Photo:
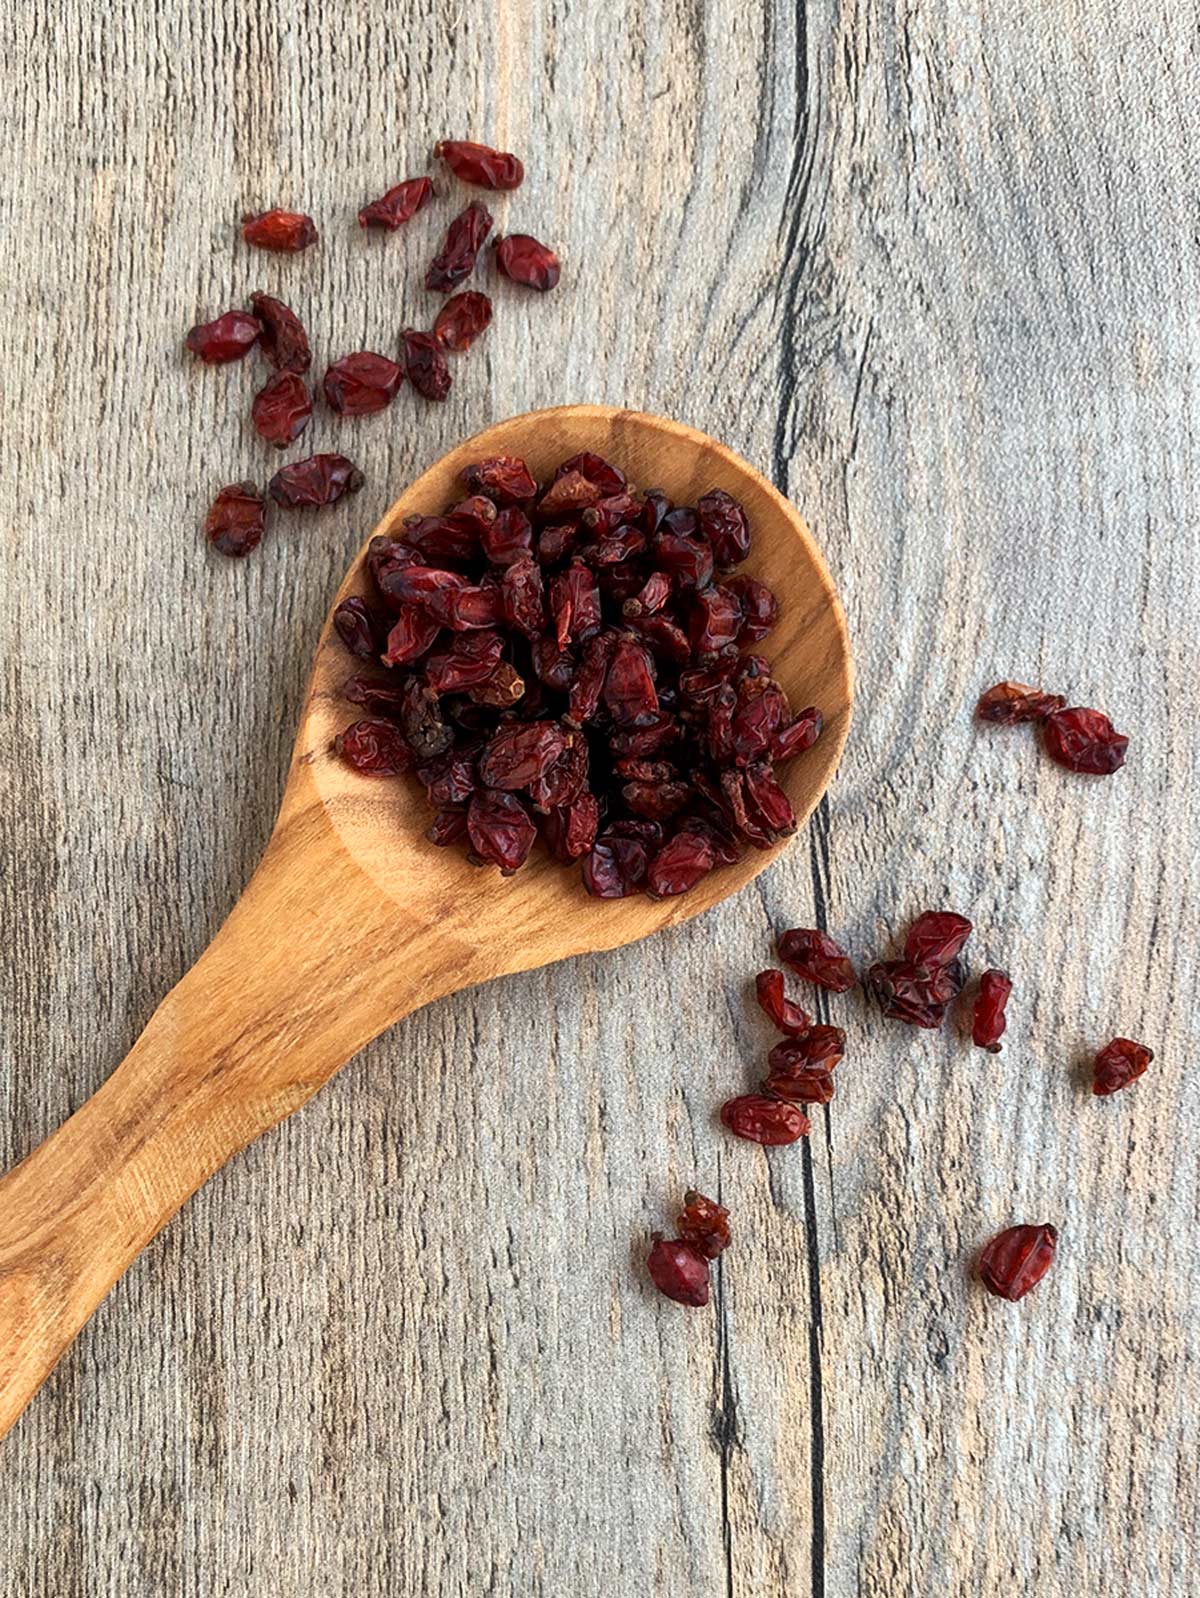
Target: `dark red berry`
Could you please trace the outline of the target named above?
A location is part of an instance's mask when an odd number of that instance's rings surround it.
[[[647,892],[656,898],[665,898],[688,892],[716,866],[716,854],[711,840],[704,833],[681,830],[655,853],[649,862],[645,879]]]
[[[222,554],[233,557],[247,556],[261,541],[265,524],[265,501],[254,483],[244,482],[225,487],[217,495],[206,517],[205,534],[214,547]]]
[[[483,788],[476,791],[471,800],[468,812],[468,832],[473,854],[481,864],[496,864],[505,876],[511,875],[525,863],[536,837],[536,829],[521,801],[513,793]]]
[[[412,753],[401,732],[394,722],[381,718],[367,718],[354,723],[335,738],[335,749],[342,759],[360,774],[379,777],[396,776],[410,769],[413,763]]]
[[[410,219],[429,202],[435,192],[430,178],[424,176],[395,185],[378,199],[368,203],[358,213],[359,226],[395,231]]]
[[[806,1031],[811,1024],[811,1018],[796,1002],[786,999],[784,973],[776,969],[768,969],[759,973],[755,978],[757,1000],[763,1011],[780,1031],[790,1036],[797,1036]]]
[[[1067,701],[1061,696],[1047,694],[1038,689],[1017,682],[1003,681],[986,690],[979,700],[976,709],[976,717],[986,721],[1007,724],[1043,719],[1052,712],[1062,709]]]
[[[493,457],[474,463],[463,470],[463,480],[469,493],[488,496],[499,506],[524,505],[537,495],[537,484],[524,461],[515,457]]]
[[[438,314],[433,327],[433,335],[442,348],[450,352],[461,353],[469,349],[474,341],[489,325],[493,315],[491,299],[485,294],[477,291],[465,291],[450,298]]]
[[[768,1092],[791,1103],[827,1103],[834,1095],[833,1073],[845,1053],[845,1032],[838,1027],[819,1025],[810,1028],[799,1037],[785,1040],[773,1048],[769,1057],[769,1074],[764,1085]]]
[[[657,1237],[648,1255],[647,1266],[651,1279],[662,1294],[672,1300],[693,1307],[701,1307],[709,1302],[710,1270],[708,1262],[699,1251],[690,1244],[680,1240],[667,1240]]]
[[[966,918],[953,912],[925,912],[912,923],[906,938],[904,948],[905,959],[915,964],[930,967],[947,965],[958,956],[972,930],[972,923]]]
[[[721,1108],[721,1120],[738,1138],[771,1146],[791,1144],[810,1132],[809,1118],[794,1105],[760,1094],[748,1094],[728,1100]]]
[[[453,290],[470,275],[474,268],[477,256],[492,226],[492,217],[485,207],[477,203],[472,203],[450,223],[441,248],[428,269],[425,282],[429,290],[447,292]]]
[[[262,325],[256,317],[244,311],[235,310],[226,313],[211,322],[192,327],[185,338],[185,347],[206,364],[224,364],[243,358],[259,339],[262,333]]]
[[[993,1295],[1014,1302],[1020,1299],[1042,1279],[1054,1259],[1057,1242],[1057,1231],[1051,1224],[1013,1226],[996,1235],[984,1247],[979,1258],[979,1275],[984,1286]]]
[[[290,464],[280,469],[270,480],[269,489],[272,498],[280,505],[291,508],[316,507],[334,503],[345,494],[357,491],[364,481],[362,473],[344,456],[337,454],[318,454]]]
[[[1070,708],[1052,712],[1042,723],[1043,744],[1050,758],[1071,771],[1099,775],[1112,774],[1124,765],[1129,739],[1115,731],[1109,718],[1099,711],[1083,708]]]
[[[317,241],[318,235],[313,219],[305,214],[273,209],[259,214],[242,217],[242,235],[246,242],[256,247],[276,252],[293,253],[301,251]]]
[[[364,599],[358,596],[350,596],[338,604],[333,615],[334,627],[346,648],[353,654],[362,659],[375,660],[379,655],[381,644],[381,626]]]
[[[1098,1096],[1107,1096],[1128,1086],[1145,1071],[1154,1058],[1153,1051],[1143,1044],[1124,1038],[1115,1038],[1096,1054],[1093,1069],[1093,1093]]]
[[[386,408],[391,402],[403,381],[404,373],[400,366],[386,357],[373,352],[364,351],[348,355],[333,363],[326,370],[323,382],[324,395],[331,408],[342,415],[358,416],[376,413]]]
[[[404,371],[415,389],[426,398],[435,401],[444,401],[448,394],[452,380],[441,346],[432,335],[405,328],[401,335],[402,358]]]
[[[819,710],[814,707],[808,707],[789,723],[780,727],[773,734],[770,747],[772,757],[778,765],[813,746],[819,739],[823,726],[823,719]]]
[[[311,400],[304,379],[293,372],[280,371],[275,373],[255,396],[251,409],[252,422],[256,431],[267,442],[281,449],[296,439],[307,427],[312,411]]]
[[[552,289],[559,281],[561,270],[557,254],[531,236],[524,234],[510,234],[496,241],[496,261],[500,272],[512,281],[543,292]]]
[[[945,966],[924,966],[905,959],[875,963],[868,971],[867,979],[884,1015],[925,1029],[935,1029],[943,1023],[947,1006],[961,990],[964,980],[961,964],[956,960]]]
[[[302,374],[309,370],[311,363],[311,352],[305,328],[293,311],[278,299],[261,292],[251,295],[251,303],[255,313],[262,325],[261,348],[268,363],[278,370]]]
[[[524,173],[522,163],[513,155],[495,150],[483,144],[461,140],[442,140],[434,146],[433,155],[445,161],[451,170],[461,181],[494,190],[513,190],[521,184]]]
[[[747,557],[750,547],[750,536],[748,520],[744,508],[723,490],[713,489],[700,498],[696,506],[700,533],[711,545],[716,564],[721,567],[730,567],[740,564]]]
[[[835,992],[848,991],[857,980],[852,963],[840,945],[826,933],[817,929],[796,928],[779,934],[777,947],[780,958],[799,975],[819,986]]]
[[[1012,981],[1005,972],[990,968],[982,974],[973,1010],[972,1038],[975,1045],[994,1053],[1000,1052],[1000,1040],[1006,1028],[1005,1008],[1012,989]]]
[[[681,1239],[689,1244],[708,1260],[716,1259],[731,1242],[728,1209],[692,1188],[685,1193],[683,1210],[678,1217],[678,1229]]]

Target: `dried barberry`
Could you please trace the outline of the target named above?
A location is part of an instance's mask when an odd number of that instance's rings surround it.
[[[1051,713],[1063,708],[1067,702],[1063,697],[1044,693],[1040,690],[1021,683],[1003,681],[986,690],[980,698],[976,707],[976,717],[986,721],[1007,724],[1043,719]]]
[[[747,1094],[729,1100],[721,1107],[721,1120],[738,1138],[771,1146],[791,1144],[810,1132],[809,1117],[794,1105],[762,1094]]]
[[[1005,972],[990,968],[982,974],[973,1008],[972,1027],[972,1039],[975,1045],[994,1053],[1000,1052],[1000,1040],[1006,1028],[1005,1008],[1012,989],[1012,981]]]
[[[769,1073],[763,1087],[770,1093],[791,1103],[828,1103],[834,1095],[833,1073],[844,1055],[845,1035],[843,1030],[834,1026],[818,1025],[810,1028],[798,1037],[786,1039],[771,1050],[769,1058]]]
[[[393,722],[382,718],[367,718],[354,723],[335,738],[335,748],[340,757],[360,774],[378,777],[392,777],[409,770],[413,763],[413,755],[400,730]]]
[[[257,432],[265,441],[283,449],[305,430],[312,415],[312,403],[304,379],[293,372],[280,371],[275,373],[255,396],[251,409],[252,424]]]
[[[904,955],[906,960],[925,967],[945,966],[951,963],[960,953],[972,930],[972,924],[967,918],[952,912],[925,912],[912,923],[905,940]]]
[[[403,381],[404,371],[399,365],[381,354],[364,351],[348,355],[331,364],[326,370],[323,381],[323,392],[330,407],[341,415],[358,416],[376,413],[386,408],[391,402]]]
[[[258,318],[244,311],[236,310],[225,313],[211,322],[193,326],[185,337],[185,347],[206,364],[225,364],[243,358],[260,338],[263,330]]]
[[[404,372],[415,389],[426,398],[435,401],[444,401],[448,395],[452,380],[441,346],[432,335],[412,329],[404,329],[401,334],[401,347]]]
[[[755,977],[756,995],[760,1007],[778,1029],[789,1036],[797,1036],[805,1031],[811,1024],[811,1018],[800,1006],[786,998],[784,973],[776,969],[766,969]]]
[[[517,157],[476,142],[461,140],[442,140],[434,146],[433,157],[442,159],[459,179],[470,184],[494,190],[514,190],[522,183],[524,172],[522,164]]]
[[[242,557],[249,554],[261,540],[265,525],[265,501],[256,486],[249,481],[224,487],[217,495],[206,517],[205,534],[214,547],[222,554],[233,557]]]
[[[425,282],[429,290],[447,292],[457,288],[473,271],[478,253],[492,227],[492,217],[485,207],[477,203],[472,203],[450,223],[441,248],[428,269]]]
[[[934,1029],[942,1025],[948,1005],[961,990],[965,979],[960,962],[956,961],[944,966],[924,966],[905,959],[874,963],[868,970],[867,979],[884,1015],[925,1029]]]
[[[728,1209],[693,1188],[685,1193],[683,1210],[679,1215],[677,1224],[680,1237],[710,1261],[718,1257],[731,1242]]]
[[[315,507],[334,503],[345,494],[356,491],[364,483],[363,475],[351,461],[339,454],[318,454],[290,464],[280,469],[270,480],[269,489],[272,498],[280,505],[292,508]]]
[[[1126,1087],[1143,1074],[1154,1058],[1153,1051],[1143,1044],[1124,1038],[1115,1038],[1096,1054],[1093,1066],[1093,1093],[1098,1096],[1107,1096]]]
[[[1051,1224],[1013,1226],[996,1235],[983,1247],[978,1264],[980,1278],[986,1289],[995,1296],[1014,1302],[1020,1299],[1042,1279],[1054,1259],[1058,1233]]]
[[[780,958],[799,975],[819,986],[835,992],[844,992],[853,987],[857,979],[852,963],[840,945],[826,933],[817,929],[796,929],[787,930],[778,936],[777,947]]]
[[[250,297],[255,314],[262,325],[261,349],[269,364],[280,371],[287,371],[303,375],[309,370],[311,363],[311,352],[306,330],[296,314],[285,304],[272,296],[259,292]]]
[[[709,1300],[710,1267],[707,1260],[693,1245],[681,1240],[666,1240],[656,1235],[647,1260],[647,1269],[654,1284],[663,1295],[674,1301],[693,1307],[703,1307]]]
[[[552,289],[559,281],[561,269],[557,255],[534,237],[524,234],[511,234],[497,240],[495,244],[497,267],[504,276],[515,282],[543,292]]]
[[[429,177],[422,176],[402,182],[389,189],[378,199],[368,203],[357,213],[360,226],[395,231],[410,219],[429,202],[435,192]]]
[[[1053,712],[1042,722],[1042,738],[1047,754],[1057,763],[1074,772],[1101,775],[1112,774],[1124,765],[1129,739],[1115,731],[1109,718],[1099,711],[1083,708],[1070,708]]]
[[[305,214],[278,209],[273,209],[257,214],[244,216],[242,220],[242,235],[246,242],[256,247],[275,252],[294,253],[301,251],[317,241],[318,233],[312,218]]]
[[[382,647],[380,623],[364,600],[359,596],[350,596],[338,604],[333,613],[333,624],[343,643],[350,652],[362,659],[376,660]]]
[[[536,827],[522,803],[513,793],[483,788],[476,791],[471,800],[468,813],[468,832],[473,854],[481,864],[496,864],[505,876],[512,875],[525,862],[536,838]]]
[[[466,352],[476,339],[489,325],[492,319],[492,302],[486,294],[475,291],[466,291],[450,298],[439,312],[433,326],[433,335],[443,349],[456,353]]]

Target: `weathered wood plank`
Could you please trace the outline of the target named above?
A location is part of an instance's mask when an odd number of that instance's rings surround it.
[[[860,662],[860,717],[830,802],[781,864],[738,901],[649,945],[485,987],[409,1018],[298,1116],[210,1183],[122,1284],[7,1444],[0,1503],[2,1585],[21,1595],[607,1593],[1149,1592],[1184,1595],[1196,1536],[1197,1208],[1195,1041],[1197,462],[1194,14],[1134,15],[1104,0],[1056,8],[785,4],[383,4],[359,13],[214,4],[111,12],[73,1],[3,11],[8,113],[0,130],[4,529],[3,992],[0,1164],[20,1158],[100,1082],[226,913],[266,839],[320,614],[361,532],[421,465],[491,418],[559,400],[629,402],[709,429],[770,472],[805,510],[845,591]],[[433,226],[387,241],[359,235],[352,212],[446,132],[491,135],[527,156],[527,185],[496,211],[563,245],[564,287],[537,302],[509,293],[440,412],[406,398],[386,420],[314,421],[313,447],[350,443],[370,482],[350,507],[278,530],[244,567],[206,560],[194,530],[209,489],[266,463],[244,420],[251,372],[194,372],[177,354],[182,329],[258,285],[295,295],[330,358],[430,315],[419,278]],[[981,955],[1010,965],[1019,988],[1006,1052],[979,1060],[954,1041],[882,1030],[853,999],[830,1006],[852,1034],[842,1087],[807,1157],[730,1147],[711,1122],[714,1103],[752,1074],[766,1039],[744,992],[773,926],[823,917],[866,954],[932,900],[973,912]],[[1019,736],[977,734],[965,713],[980,684],[1007,673],[1036,675],[1110,711],[1137,738],[1122,776],[1088,785],[1035,760]],[[739,1222],[712,1319],[663,1313],[635,1270],[639,1240],[692,1178],[721,1187]],[[981,1300],[963,1266],[996,1224],[1046,1215],[1063,1227],[1062,1263],[1020,1310]],[[327,231],[313,260],[267,261],[229,242],[243,207],[304,201]],[[1115,1031],[1147,1036],[1160,1059],[1125,1099],[1093,1104],[1079,1089],[1078,1058]]]

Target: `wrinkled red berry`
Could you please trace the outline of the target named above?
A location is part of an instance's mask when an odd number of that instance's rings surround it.
[[[454,289],[470,275],[474,268],[477,256],[492,226],[492,217],[485,207],[473,202],[451,222],[440,250],[429,267],[425,280],[427,289],[434,291],[449,291]]]
[[[1057,1243],[1057,1231],[1051,1224],[1013,1226],[994,1236],[984,1247],[979,1258],[979,1275],[984,1286],[993,1295],[1014,1302],[1020,1299],[1040,1281],[1053,1261]]]
[[[502,152],[482,144],[463,140],[443,140],[434,145],[433,156],[445,161],[456,177],[467,183],[494,190],[513,190],[521,184],[524,173],[522,163],[514,155]]]
[[[975,1045],[994,1053],[1000,1052],[1000,1040],[1006,1028],[1006,1005],[1012,990],[1012,981],[1005,972],[990,968],[982,974],[973,1010],[972,1038]]]
[[[693,1307],[705,1306],[709,1301],[710,1271],[708,1262],[699,1251],[687,1242],[656,1237],[648,1257],[647,1266],[651,1279],[662,1294],[672,1300]]]
[[[1047,715],[1064,707],[1066,702],[1061,696],[1047,694],[1038,689],[1017,682],[1003,681],[987,689],[977,702],[976,715],[981,720],[1005,724],[1044,719]]]
[[[768,969],[758,973],[755,979],[757,1000],[763,1011],[780,1031],[790,1036],[797,1036],[806,1031],[811,1024],[811,1018],[796,1002],[786,999],[784,973],[776,969]]]
[[[317,241],[318,233],[312,218],[304,214],[278,209],[272,209],[256,215],[248,215],[242,218],[242,235],[246,242],[256,247],[276,252],[293,253],[300,251]]]
[[[377,658],[380,648],[380,627],[370,608],[360,596],[350,596],[339,603],[334,612],[333,619],[334,627],[346,648],[353,654],[363,659],[373,660]]]
[[[655,898],[665,898],[688,892],[716,866],[716,855],[711,840],[703,833],[681,830],[655,853],[649,863],[645,879],[647,891]]]
[[[342,415],[358,416],[376,413],[386,408],[395,396],[403,380],[403,369],[385,356],[372,352],[364,351],[348,355],[331,364],[326,370],[323,381],[324,396],[332,409]]]
[[[1154,1058],[1153,1051],[1143,1044],[1124,1038],[1115,1038],[1096,1054],[1093,1067],[1093,1093],[1098,1096],[1107,1096],[1128,1086],[1145,1071]]]
[[[441,347],[432,335],[405,328],[401,334],[401,347],[404,372],[415,389],[426,398],[435,401],[444,401],[448,395],[452,379]]]
[[[524,461],[518,458],[499,456],[476,462],[464,469],[463,480],[469,493],[485,495],[501,506],[521,505],[531,500],[536,496],[538,486]]]
[[[261,540],[265,525],[265,501],[257,488],[251,481],[226,486],[217,495],[206,517],[205,534],[216,549],[226,556],[241,557],[249,554]]]
[[[359,226],[378,228],[394,231],[408,221],[429,202],[435,192],[430,178],[424,176],[402,182],[389,189],[378,199],[368,203],[358,213]]]
[[[251,409],[252,423],[258,434],[267,442],[279,448],[286,447],[306,429],[312,413],[311,400],[304,379],[293,372],[281,371],[275,373],[255,396]]]
[[[528,234],[511,234],[497,240],[495,245],[497,266],[503,275],[515,282],[543,292],[552,289],[559,281],[561,269],[557,254]]]
[[[442,348],[450,352],[461,353],[469,349],[474,341],[490,324],[493,312],[490,298],[482,292],[466,291],[450,298],[438,314],[433,327],[433,335]]]
[[[769,1076],[764,1085],[769,1093],[787,1101],[797,1103],[827,1103],[834,1095],[833,1073],[843,1057],[845,1046],[845,1031],[834,1026],[818,1025],[810,1028],[797,1037],[785,1039],[769,1052]]]
[[[744,508],[725,491],[715,488],[700,498],[696,506],[700,532],[712,547],[714,558],[718,566],[729,567],[740,564],[748,556],[750,545],[749,523]]]
[[[817,929],[796,928],[783,932],[776,941],[779,957],[799,975],[819,986],[835,992],[848,991],[857,980],[853,965],[841,946],[826,933]]]
[[[721,1110],[721,1120],[737,1137],[765,1145],[778,1146],[793,1143],[810,1132],[809,1118],[794,1105],[760,1094],[747,1094],[726,1101]]]
[[[905,959],[874,963],[868,970],[867,980],[885,1016],[928,1029],[935,1029],[943,1023],[947,1006],[961,990],[965,979],[960,963],[956,960],[945,966],[924,966]]]
[[[396,776],[410,769],[413,763],[412,753],[400,730],[393,722],[380,718],[367,718],[354,723],[335,738],[335,749],[342,759],[360,774],[381,777]]]
[[[678,1229],[681,1239],[689,1244],[708,1260],[716,1259],[731,1242],[728,1209],[694,1189],[685,1192],[683,1211],[678,1216]]]
[[[742,618],[739,640],[745,643],[756,642],[767,636],[778,620],[779,603],[774,593],[763,583],[747,575],[738,575],[724,579],[722,587],[735,597],[740,607]]]
[[[318,454],[290,464],[280,469],[270,480],[269,491],[273,499],[282,506],[293,508],[320,506],[334,503],[345,494],[357,491],[364,481],[362,474],[347,457],[336,454]]]
[[[255,315],[262,324],[261,349],[269,364],[278,370],[302,374],[309,370],[311,363],[311,352],[306,330],[294,312],[282,302],[272,296],[259,292],[250,296]]]
[[[1129,739],[1115,731],[1109,718],[1099,711],[1083,708],[1070,708],[1052,712],[1042,723],[1043,743],[1047,753],[1056,763],[1074,772],[1102,775],[1112,774],[1124,765]]]
[[[958,956],[972,930],[972,923],[966,918],[953,912],[925,912],[912,923],[905,940],[904,956],[907,961],[928,967],[948,965]]]
[[[224,364],[243,358],[260,338],[262,326],[258,319],[247,312],[236,310],[225,313],[211,322],[192,326],[185,339],[185,347],[206,364]]]
[[[512,875],[526,860],[536,837],[536,828],[519,799],[513,793],[483,788],[476,791],[471,800],[468,812],[468,833],[474,855],[481,863],[497,865],[505,876]]]
[[[822,714],[814,707],[808,707],[789,723],[779,728],[773,735],[770,747],[772,756],[776,763],[781,763],[810,748],[819,740],[823,726]]]

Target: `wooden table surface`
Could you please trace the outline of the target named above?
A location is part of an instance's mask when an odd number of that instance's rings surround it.
[[[4,488],[0,1167],[18,1161],[101,1082],[231,907],[269,834],[319,621],[351,551],[404,483],[456,440],[507,413],[589,400],[663,412],[722,437],[804,510],[846,598],[859,675],[856,720],[838,782],[780,864],[717,912],[642,945],[467,991],[397,1025],[299,1114],[220,1173],[134,1266],[2,1448],[0,1590],[6,1598],[305,1598],[468,1595],[1180,1595],[1194,1592],[1200,1375],[1196,1026],[1200,396],[1196,12],[1191,6],[793,0],[544,0],[134,6],[5,4],[6,111],[0,131],[0,467]],[[313,448],[348,448],[369,476],[362,494],[328,515],[278,520],[259,552],[239,565],[207,554],[197,524],[217,485],[274,469],[246,420],[256,370],[188,365],[182,332],[263,286],[298,304],[314,332],[318,364],[432,316],[420,277],[449,200],[393,238],[360,233],[356,206],[415,171],[439,134],[486,136],[526,158],[527,182],[495,212],[562,247],[563,284],[544,299],[500,287],[496,318],[439,410],[405,392],[383,418],[313,421]],[[1003,1054],[875,1020],[856,997],[827,1006],[851,1035],[838,1093],[806,1146],[765,1155],[714,1126],[714,1105],[754,1076],[769,1038],[747,995],[776,927],[825,923],[861,954],[882,948],[927,905],[970,913],[979,957],[1008,966],[1017,988]],[[1050,766],[1022,733],[978,731],[969,710],[981,686],[1012,674],[1107,709],[1133,740],[1124,772],[1091,782]],[[640,1270],[646,1238],[692,1179],[731,1205],[737,1233],[708,1312],[658,1301]],[[1016,1219],[1054,1220],[1063,1236],[1053,1274],[1018,1308],[986,1298],[968,1273],[981,1240]],[[300,259],[252,255],[236,237],[240,212],[279,202],[313,211],[323,242]],[[1158,1059],[1130,1093],[1092,1101],[1080,1063],[1115,1032],[1150,1041]]]

